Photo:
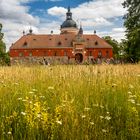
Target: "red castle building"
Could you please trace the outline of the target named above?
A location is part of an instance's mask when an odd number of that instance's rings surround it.
[[[11,64],[22,63],[45,63],[51,63],[49,64],[55,63],[59,64],[76,63],[86,63],[84,62],[93,63],[94,61],[101,60],[106,60],[112,58],[113,56],[112,46],[111,46],[104,40],[98,36],[96,35],[96,31],[94,31],[94,34],[83,34],[83,30],[81,25],[79,30],[76,23],[72,18],[72,14],[70,10],[70,8],[68,8],[68,10],[66,14],[66,19],[63,23],[60,28],[60,34],[53,34],[53,31],[51,31],[51,34],[45,34],[41,35],[33,34],[31,29],[29,30],[29,34],[25,35],[24,35],[10,47],[10,50]]]

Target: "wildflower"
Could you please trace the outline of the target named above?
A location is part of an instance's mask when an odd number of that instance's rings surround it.
[[[41,118],[41,114],[37,114],[37,118]]]
[[[29,94],[34,94],[34,92],[32,91],[30,91]]]
[[[84,115],[82,115],[83,120],[86,116]]]
[[[134,87],[131,83],[129,86],[131,89],[134,88]]]
[[[107,131],[108,130],[102,129],[102,132],[106,133]]]
[[[103,116],[99,116],[101,120],[102,119],[105,118]]]
[[[33,92],[37,92],[37,89],[32,89]]]
[[[130,91],[128,91],[128,94],[132,94],[132,92]]]
[[[91,109],[89,108],[84,108],[85,111],[89,111]]]
[[[105,107],[101,105],[100,104],[100,108],[104,109],[103,108]]]
[[[60,121],[56,121],[56,123],[57,123],[61,125],[62,125],[62,122]]]
[[[10,135],[13,133],[9,131],[7,134]]]
[[[135,104],[135,100],[133,99],[131,99],[127,100],[133,104]]]
[[[19,83],[14,83],[15,85],[19,85]]]
[[[90,122],[91,125],[94,125],[94,122]]]
[[[21,101],[26,102],[28,101],[24,99]]]
[[[19,101],[23,99],[21,98],[16,99],[19,100]]]
[[[24,117],[26,114],[25,112],[21,112],[21,113]]]
[[[106,120],[110,120],[112,118],[110,116],[106,116],[105,118]]]
[[[98,107],[100,105],[96,104],[93,104],[94,107]]]
[[[110,114],[110,112],[107,112],[107,114]]]
[[[49,85],[48,90],[54,90],[54,87],[50,86]]]
[[[138,106],[140,106],[140,103],[135,104]]]

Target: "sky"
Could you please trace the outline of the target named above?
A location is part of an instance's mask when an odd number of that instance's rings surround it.
[[[8,50],[12,43],[15,43],[23,34],[23,29],[27,35],[31,27],[34,34],[50,34],[52,29],[55,35],[60,33],[60,26],[66,18],[66,14],[68,6],[71,6],[71,11],[73,15],[73,20],[75,20],[78,26],[82,25],[85,34],[93,34],[95,29],[100,37],[106,36],[110,36],[118,41],[125,38],[125,29],[123,25],[124,22],[123,19],[124,14],[126,14],[127,10],[123,8],[122,4],[124,0],[0,0],[0,21],[3,25],[4,40],[6,44]]]

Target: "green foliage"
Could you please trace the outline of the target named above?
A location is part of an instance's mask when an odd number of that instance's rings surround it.
[[[3,39],[4,34],[2,32],[1,34],[2,28],[2,24],[0,23],[0,65],[10,65],[10,60],[9,55],[10,54],[6,53],[6,46],[2,39]]]
[[[103,37],[104,40],[113,47],[113,50],[114,58],[119,58],[119,50],[120,52],[119,44],[115,39],[111,39],[113,38],[109,36],[107,36]]]
[[[46,67],[42,66],[34,67],[24,67],[18,66],[14,67],[0,67],[0,140],[136,140],[140,139],[139,127],[140,121],[140,80],[139,65],[118,65],[114,66],[110,65],[92,66],[77,66],[69,65],[67,66],[52,66]]]
[[[124,24],[127,30],[126,29],[127,35],[126,33],[127,39],[127,47],[126,51],[128,56],[128,60],[135,63],[136,61],[137,63],[140,59],[140,38],[139,40],[140,34],[140,1],[136,0],[125,0],[125,2],[123,4],[124,8],[127,8],[128,9],[128,13],[124,16],[125,22]]]

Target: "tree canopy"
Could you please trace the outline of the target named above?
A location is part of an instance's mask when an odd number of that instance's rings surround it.
[[[127,44],[126,53],[127,51],[128,60],[135,63],[136,62],[140,61],[140,1],[138,0],[125,0],[125,2],[123,4],[124,8],[127,8],[128,10],[127,14],[124,17],[125,20],[124,25],[126,28]]]
[[[6,46],[2,39],[3,39],[4,34],[2,32],[2,25],[0,22],[0,65],[3,65],[8,64],[9,66],[10,62],[10,61],[8,53],[6,53]]]

